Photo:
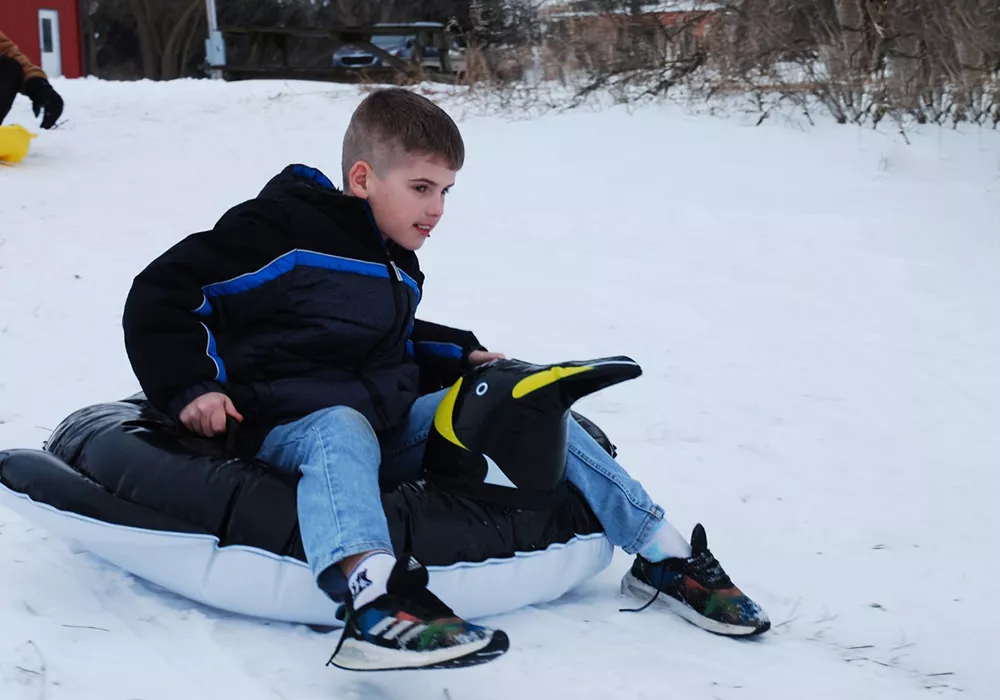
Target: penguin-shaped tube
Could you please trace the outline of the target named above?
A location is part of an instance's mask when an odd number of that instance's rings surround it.
[[[208,440],[183,431],[152,408],[141,394],[125,400],[88,406],[73,413],[58,425],[43,449],[0,450],[0,507],[10,508],[35,525],[139,577],[185,597],[234,613],[286,621],[337,626],[336,604],[320,592],[306,563],[297,527],[296,476],[229,452],[219,440]],[[469,497],[424,480],[383,486],[382,501],[394,550],[415,555],[431,570],[431,589],[464,618],[492,615],[555,599],[599,573],[610,563],[613,551],[596,517],[578,493],[548,510],[513,509]],[[576,418],[611,455],[615,448],[598,427],[576,414]],[[476,443],[462,419],[458,434]],[[533,460],[529,453],[520,457],[526,465]]]
[[[443,399],[436,413],[424,458],[424,468],[431,482],[445,489],[487,502],[523,509],[551,509],[569,494],[565,475],[570,408],[578,399],[609,386],[640,376],[641,367],[629,357],[617,356],[585,361],[566,362],[550,365],[537,365],[515,360],[502,360],[477,367],[456,382]]]

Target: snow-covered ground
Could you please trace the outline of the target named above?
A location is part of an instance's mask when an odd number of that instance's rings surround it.
[[[0,695],[3,699],[392,698],[447,700],[531,698],[684,698],[703,699],[996,697],[1000,580],[1000,135],[932,129],[900,136],[826,124],[807,129],[686,115],[673,107],[569,113],[522,121],[464,113],[460,102],[447,102],[465,132],[469,154],[443,221],[421,256],[428,278],[422,316],[475,331],[490,348],[538,363],[627,353],[643,365],[645,375],[578,404],[613,436],[624,464],[644,481],[682,530],[704,521],[713,549],[738,584],[768,609],[775,629],[754,642],[718,638],[660,612],[622,613],[617,583],[630,558],[619,552],[608,571],[558,602],[489,620],[509,631],[513,650],[495,664],[460,671],[359,675],[323,667],[337,639],[300,627],[229,616],[164,593],[58,541],[6,511],[0,513]],[[189,232],[206,227],[290,162],[308,162],[338,179],[340,138],[359,95],[355,88],[306,83],[106,83],[86,80],[56,83],[67,102],[64,127],[39,136],[27,161],[0,171],[0,447],[38,447],[60,419],[77,407],[130,394],[137,389],[123,350],[119,316],[132,278],[152,257]],[[22,99],[6,123],[36,124]]]

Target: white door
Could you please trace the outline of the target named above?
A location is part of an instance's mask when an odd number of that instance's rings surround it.
[[[57,77],[62,76],[61,51],[58,10],[38,10],[41,52],[41,69],[50,77]]]

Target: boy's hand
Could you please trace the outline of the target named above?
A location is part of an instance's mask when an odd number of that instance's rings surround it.
[[[210,392],[200,396],[187,405],[179,414],[180,420],[187,429],[197,434],[208,437],[225,432],[226,428],[227,416],[231,416],[238,421],[242,423],[243,417],[236,409],[230,398],[221,392]]]
[[[475,366],[496,360],[506,359],[506,356],[502,353],[501,353],[477,350],[470,352],[468,361],[471,366]]]

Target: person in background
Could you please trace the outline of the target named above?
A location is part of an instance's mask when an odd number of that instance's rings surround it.
[[[6,35],[0,32],[0,125],[10,111],[18,93],[22,94],[30,99],[36,118],[44,112],[40,127],[44,129],[51,129],[62,114],[64,106],[63,100],[49,82],[46,73],[40,68],[29,61]]]

